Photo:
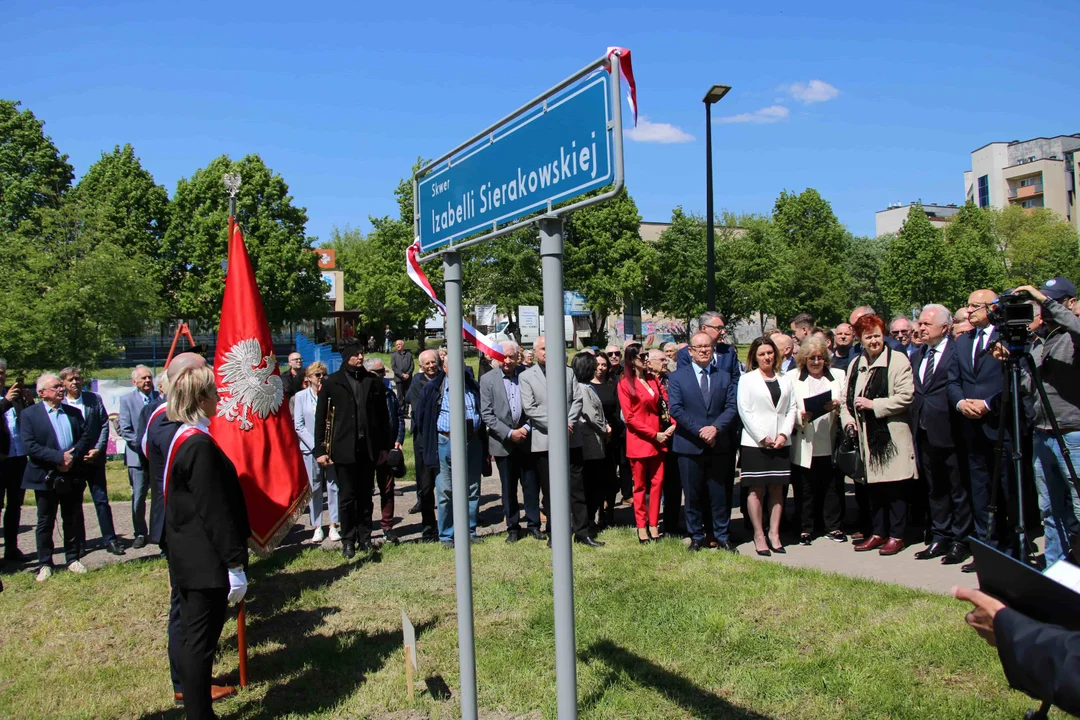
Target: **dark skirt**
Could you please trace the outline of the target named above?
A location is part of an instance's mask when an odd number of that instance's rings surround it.
[[[762,487],[775,484],[786,484],[790,482],[790,447],[785,447],[777,450],[742,445],[740,449],[741,465],[740,481],[742,487]]]

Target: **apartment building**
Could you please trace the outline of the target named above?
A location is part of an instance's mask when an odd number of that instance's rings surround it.
[[[1075,204],[1080,187],[1075,169],[1074,155],[1080,148],[1080,133],[1047,138],[1041,137],[1023,141],[992,142],[972,152],[972,169],[964,173],[965,197],[980,207],[994,207],[1003,208],[1013,204],[1026,208],[1049,208],[1080,230],[1080,223]]]
[[[875,212],[875,236],[898,233],[908,217],[911,206],[920,205],[933,226],[940,229],[945,227],[952,218],[961,209],[955,204],[944,205],[928,204],[924,204],[920,201],[908,204],[896,203],[890,204],[888,208]]]

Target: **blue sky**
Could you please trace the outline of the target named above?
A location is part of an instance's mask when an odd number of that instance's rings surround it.
[[[468,2],[193,2],[69,3],[6,1],[1,21],[6,69],[0,95],[32,109],[80,174],[113,145],[131,142],[146,168],[172,193],[178,180],[222,154],[258,153],[286,182],[309,216],[308,233],[325,239],[334,225],[369,229],[368,216],[397,213],[392,190],[418,156],[434,158],[617,44],[632,49],[642,117],[641,140],[626,142],[627,185],[645,220],[667,221],[674,206],[704,212],[704,91],[716,82],[735,88],[714,110],[715,207],[736,212],[768,212],[780,191],[817,187],[852,233],[873,234],[873,213],[894,201],[961,202],[971,151],[987,142],[1080,132],[1080,62],[1070,41],[1080,21],[1080,2],[887,3],[726,2],[574,3]]]

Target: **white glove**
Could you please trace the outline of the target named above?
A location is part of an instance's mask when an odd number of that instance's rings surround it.
[[[248,586],[246,574],[243,568],[228,568],[228,574],[230,587],[227,599],[229,603],[237,604],[245,597]]]

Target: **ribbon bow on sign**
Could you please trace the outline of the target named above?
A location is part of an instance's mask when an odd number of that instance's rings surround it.
[[[609,64],[608,71],[610,74],[610,63],[614,54],[620,66],[621,76],[626,80],[628,87],[627,99],[632,111],[634,115],[634,125],[637,126],[638,122],[638,107],[636,91],[636,84],[633,73],[631,59],[631,52],[629,49],[620,47],[609,47],[607,53]]]

